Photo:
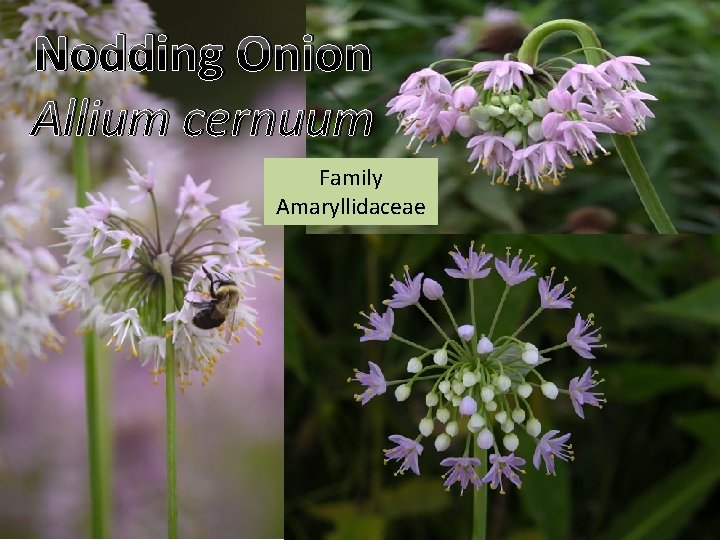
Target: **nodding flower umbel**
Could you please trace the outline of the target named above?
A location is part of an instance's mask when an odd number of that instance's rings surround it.
[[[408,148],[417,143],[416,153],[426,140],[433,144],[440,138],[443,142],[453,135],[466,139],[466,145],[470,152],[468,161],[475,162],[473,173],[480,167],[490,175],[494,184],[514,183],[518,191],[522,185],[539,190],[548,182],[556,186],[568,170],[573,168],[573,157],[578,157],[589,166],[600,154],[608,154],[598,139],[598,134],[634,135],[645,129],[646,119],[655,117],[645,102],[656,100],[653,95],[638,90],[637,84],[646,81],[636,66],[650,64],[642,58],[631,56],[613,57],[598,65],[577,64],[568,58],[562,63],[555,60],[535,67],[512,59],[507,55],[502,59],[482,62],[458,70],[456,65],[445,75],[432,67],[454,61],[442,60],[409,76],[399,89],[399,94],[388,102],[388,114],[397,114],[399,121],[398,130],[411,137]],[[546,69],[552,63],[552,70]]]
[[[280,280],[280,270],[272,266],[263,253],[264,241],[249,235],[256,226],[248,203],[233,204],[216,212],[209,208],[219,199],[208,192],[211,180],[197,184],[189,174],[179,190],[175,221],[168,231],[161,226],[154,191],[153,165],[149,164],[147,173],[142,174],[129,165],[129,190],[137,192],[134,202],[152,204],[154,220],[149,226],[133,218],[116,200],[101,193],[88,195],[91,205],[71,208],[61,232],[68,248],[67,265],[61,272],[60,300],[70,307],[77,307],[85,314],[81,329],[95,331],[119,352],[126,346],[155,376],[164,371],[166,353],[165,322],[172,321],[172,339],[181,387],[192,382],[191,373],[199,370],[204,384],[212,373],[219,356],[226,352],[230,340],[238,341],[243,333],[260,343],[261,330],[257,323],[258,313],[252,306],[248,294],[255,285],[257,275],[266,275]],[[169,257],[174,286],[175,311],[166,314],[163,281],[159,260],[163,256]]]
[[[62,311],[55,289],[59,266],[52,254],[45,247],[29,245],[26,235],[48,219],[51,198],[55,196],[55,191],[47,187],[42,180],[22,178],[16,183],[13,195],[8,202],[0,205],[0,384],[11,384],[11,373],[26,364],[27,360],[32,357],[44,359],[46,350],[58,351],[64,340],[54,327],[52,317]],[[8,190],[0,179],[0,198]]]
[[[406,401],[414,391],[423,391],[427,412],[418,424],[419,434],[413,439],[397,434],[388,437],[395,447],[384,451],[386,459],[400,462],[399,474],[409,471],[420,475],[419,459],[424,450],[422,440],[433,436],[435,451],[446,452],[464,424],[467,428],[463,455],[442,460],[441,465],[450,469],[443,476],[446,489],[459,482],[461,494],[471,486],[477,490],[486,485],[503,493],[507,485],[521,486],[525,460],[514,454],[521,443],[516,432],[523,431],[536,441],[533,464],[538,470],[544,466],[548,474],[555,474],[555,460],[572,461],[573,455],[568,435],[551,428],[545,432],[528,399],[536,389],[547,399],[568,398],[579,417],[585,418],[584,406],[601,407],[605,401],[602,393],[589,391],[602,381],[593,381],[591,368],[562,388],[543,377],[538,368],[551,360],[548,353],[569,347],[585,359],[591,359],[590,348],[602,347],[597,331],[587,333],[592,318],[583,319],[579,314],[564,343],[542,350],[521,338],[525,328],[545,310],[572,309],[576,288],[563,295],[568,278],[553,286],[555,269],[537,281],[539,307],[510,335],[494,336],[494,330],[509,292],[536,277],[533,255],[524,259],[521,250],[512,259],[509,247],[504,260],[495,258],[495,268],[481,269],[495,256],[471,245],[467,255],[456,248],[451,254],[457,267],[444,270],[450,277],[469,281],[470,306],[475,306],[473,282],[494,275],[505,283],[505,289],[494,312],[492,325],[487,329],[476,327],[476,313],[470,313],[471,322],[460,326],[444,295],[432,295],[428,300],[442,304],[448,317],[447,323],[438,322],[422,305],[420,294],[424,273],[412,274],[405,266],[403,282],[392,279],[393,305],[382,315],[374,310],[369,318],[374,329],[355,325],[364,332],[360,340],[398,341],[412,348],[412,356],[407,363],[408,377],[397,380],[387,381],[379,364],[369,361],[369,373],[356,372],[349,381],[360,383],[366,390],[354,398],[365,405],[394,385],[396,401]],[[413,311],[416,307],[423,322],[436,330],[440,340],[433,345],[416,343],[394,333],[393,326],[400,307],[403,312]],[[473,446],[482,451],[489,451],[487,472],[480,477],[481,458],[473,451]],[[442,287],[434,280],[424,277],[433,288]]]

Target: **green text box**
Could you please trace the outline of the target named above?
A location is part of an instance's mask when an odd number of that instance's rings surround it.
[[[264,158],[264,224],[269,225],[438,225],[438,158]]]

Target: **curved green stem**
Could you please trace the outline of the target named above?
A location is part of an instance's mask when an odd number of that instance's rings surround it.
[[[91,533],[93,538],[109,538],[111,509],[111,488],[112,437],[109,410],[109,366],[102,364],[95,334],[91,331],[83,337],[86,412],[91,513]],[[76,183],[76,205],[81,206],[87,205],[87,194],[91,189],[90,169],[86,136],[72,135],[72,165]],[[85,92],[85,80],[82,76],[75,86],[74,95],[78,103],[83,99]],[[73,119],[74,127],[79,120],[79,115]]]
[[[172,340],[172,321],[167,321],[166,354],[165,360],[166,400],[167,450],[167,504],[168,538],[178,538],[177,513],[177,482],[176,459],[176,415],[175,392],[175,378],[176,368],[174,356],[174,346]],[[174,295],[174,290],[170,256],[166,253],[161,253],[158,258],[164,283],[165,309],[166,314],[176,311]]]
[[[677,232],[659,198],[630,137],[623,135],[613,135],[612,139],[614,144],[647,214],[658,232],[662,234],[673,234]],[[559,19],[542,24],[531,31],[525,39],[518,53],[518,60],[533,66],[537,65],[539,50],[543,42],[553,34],[565,31],[572,32],[579,40],[588,63],[598,65],[606,59],[606,55],[597,36],[590,26],[579,21],[568,19]]]

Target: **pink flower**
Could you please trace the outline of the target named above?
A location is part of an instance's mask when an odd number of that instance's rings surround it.
[[[648,61],[642,58],[634,56],[620,56],[602,63],[595,68],[603,74],[605,79],[618,89],[622,89],[626,82],[633,87],[636,81],[645,82],[645,78],[634,64],[643,65],[651,65]]]
[[[485,89],[492,89],[494,93],[504,92],[508,92],[514,87],[519,89],[523,89],[523,78],[522,73],[530,75],[533,73],[532,67],[527,64],[520,62],[505,60],[497,60],[493,61],[486,61],[478,63],[470,70],[470,74],[487,71],[489,72],[483,87]]]
[[[211,180],[207,180],[199,185],[196,185],[192,177],[187,174],[184,184],[180,189],[179,194],[179,203],[176,212],[180,216],[187,207],[205,207],[209,204],[218,200],[218,198],[206,192],[211,184]]]
[[[596,67],[588,64],[578,64],[565,72],[558,82],[558,88],[565,90],[571,87],[582,94],[594,96],[598,90],[607,89],[611,87],[610,83],[603,77],[603,73],[599,71]]]
[[[467,161],[478,161],[472,172],[474,173],[481,164],[486,171],[493,173],[493,181],[497,170],[499,167],[502,172],[498,181],[502,183],[502,175],[512,162],[513,153],[515,149],[515,144],[505,137],[497,134],[484,134],[473,137],[468,141],[467,148],[473,148]]]

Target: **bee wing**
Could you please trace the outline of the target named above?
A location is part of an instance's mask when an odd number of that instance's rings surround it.
[[[202,309],[207,308],[212,306],[212,302],[208,301],[189,301],[190,305],[191,305],[196,308]]]
[[[236,311],[238,310],[233,309],[227,316],[225,324],[227,325],[225,339],[226,343],[230,343],[234,331],[236,326]]]

